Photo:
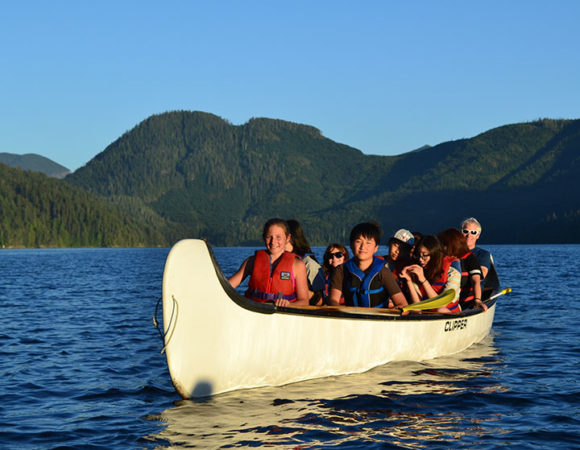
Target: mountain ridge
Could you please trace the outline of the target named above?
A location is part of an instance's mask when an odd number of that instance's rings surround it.
[[[325,245],[331,241],[347,242],[350,228],[362,220],[376,220],[388,236],[401,227],[431,233],[456,225],[466,216],[475,216],[483,223],[482,243],[580,243],[580,190],[576,180],[580,178],[580,120],[546,119],[498,127],[469,138],[446,142],[394,156],[367,155],[358,149],[329,140],[316,127],[277,119],[254,118],[238,126],[213,114],[196,111],[174,111],[150,116],[119,137],[86,164],[62,180],[0,164],[0,215],[6,219],[0,224],[0,246],[143,246],[169,245],[182,237],[206,238],[212,245],[261,245],[260,231],[264,221],[273,216],[299,219],[313,245]]]
[[[483,205],[490,199],[503,211],[502,218],[506,223],[516,223],[520,214],[503,197],[511,192],[530,212],[534,207],[524,196],[529,179],[546,177],[547,157],[565,174],[575,168],[560,161],[562,151],[574,156],[579,140],[579,121],[546,119],[494,128],[471,138],[448,142],[395,156],[366,155],[359,150],[330,140],[314,127],[275,119],[257,118],[236,126],[212,114],[187,111],[175,111],[149,117],[109,146],[97,157],[67,177],[66,181],[102,196],[123,195],[139,198],[162,217],[185,226],[193,236],[203,236],[218,245],[233,245],[242,242],[258,243],[257,231],[269,216],[301,219],[311,240],[320,243],[346,238],[350,227],[360,220],[377,219],[387,232],[402,227],[422,227],[430,232],[433,224],[457,225],[462,217],[480,214],[486,220],[490,238],[503,243],[502,225],[496,223],[492,213],[484,213],[489,208],[471,204],[469,198],[478,198]],[[562,214],[560,210],[547,211],[553,205],[541,199],[544,210],[530,216],[536,225],[544,217]],[[572,214],[578,207],[574,202],[566,202],[567,211]],[[525,240],[536,241],[541,238],[527,233]],[[433,207],[441,202],[438,196],[448,200],[438,208]],[[405,198],[412,199],[413,205],[405,205]],[[549,188],[558,192],[559,186]]]
[[[69,169],[41,155],[34,153],[21,154],[9,153],[0,153],[0,163],[25,170],[43,173],[48,176],[60,179],[71,173]]]

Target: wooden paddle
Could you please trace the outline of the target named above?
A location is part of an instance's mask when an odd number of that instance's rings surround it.
[[[401,315],[401,309],[378,308],[362,307],[354,307],[341,305],[339,306],[318,306],[302,305],[300,306],[291,306],[288,308],[306,309],[311,310],[315,310],[335,312],[342,312],[352,314],[362,314],[371,315],[375,314],[384,315]]]
[[[401,315],[402,312],[411,311],[422,311],[428,313],[432,311],[424,311],[438,308],[446,305],[451,302],[455,295],[455,291],[450,289],[436,297],[424,300],[420,302],[398,309],[361,307],[341,306],[312,306],[308,305],[294,306],[289,306],[288,309],[297,309],[320,310],[338,312],[343,312],[353,314],[362,314],[371,315],[375,314],[382,315]],[[511,292],[512,288],[505,288],[485,301],[492,300],[500,296]]]
[[[294,306],[290,306],[287,308],[293,308],[315,310],[335,311],[356,314],[369,314],[392,315],[399,315],[405,311],[413,311],[435,309],[441,306],[444,306],[451,302],[451,301],[455,295],[455,290],[448,290],[436,297],[424,300],[420,302],[406,306],[402,308],[379,308],[363,307],[341,306],[312,306],[308,305]]]

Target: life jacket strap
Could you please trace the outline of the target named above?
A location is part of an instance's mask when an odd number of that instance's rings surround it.
[[[352,292],[359,294],[367,295],[374,294],[381,292],[385,289],[384,288],[383,286],[378,287],[380,288],[374,289],[361,289],[358,287],[353,287],[349,288],[349,291]]]
[[[292,302],[296,300],[296,294],[287,295],[283,295],[282,293],[275,294],[271,293],[265,293],[256,289],[249,289],[245,292],[247,297],[252,298],[256,300],[267,301],[275,301],[279,299],[284,299]]]

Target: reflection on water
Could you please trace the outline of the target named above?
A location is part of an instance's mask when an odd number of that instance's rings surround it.
[[[493,337],[489,336],[482,342],[458,354],[423,362],[404,362],[390,363],[365,373],[313,380],[285,386],[232,392],[201,401],[180,401],[157,417],[168,424],[163,431],[150,439],[165,441],[177,446],[202,446],[207,447],[278,444],[296,446],[336,445],[341,444],[365,445],[390,442],[396,446],[417,448],[422,446],[421,442],[433,439],[454,441],[470,436],[473,442],[486,434],[484,422],[500,420],[497,413],[481,414],[481,409],[489,397],[506,390],[493,375],[503,363],[493,343]],[[464,406],[460,412],[457,407],[458,401]]]
[[[301,382],[289,386],[233,392],[198,402],[173,402],[179,397],[172,386],[161,342],[151,320],[160,291],[164,263],[169,249],[61,249],[0,251],[0,301],[5,319],[0,337],[0,391],[3,395],[0,431],[2,448],[126,448],[259,446],[280,444],[284,448],[334,446],[357,447],[448,448],[580,448],[580,383],[578,375],[580,348],[579,305],[580,299],[580,245],[550,246],[497,246],[492,248],[504,286],[513,288],[513,294],[501,298],[494,320],[495,337],[454,356],[421,363],[392,363],[362,374]],[[221,265],[229,276],[253,250],[215,249]]]
[[[391,363],[362,374],[321,379],[275,388],[264,388],[223,394],[201,402],[181,401],[166,409],[167,402],[150,417],[152,424],[163,423],[163,431],[147,433],[147,445],[179,447],[281,446],[291,448],[304,448],[321,446],[423,448],[496,448],[504,446],[534,448],[580,448],[579,428],[580,386],[578,379],[579,344],[578,308],[570,307],[579,301],[580,246],[489,246],[497,262],[503,286],[513,288],[513,294],[502,298],[494,322],[495,335],[457,355],[424,362]],[[225,273],[230,275],[252,250],[218,249],[216,254]],[[529,268],[534,267],[532,280]]]

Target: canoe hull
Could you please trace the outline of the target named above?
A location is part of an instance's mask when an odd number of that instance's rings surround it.
[[[240,296],[229,285],[217,265],[209,246],[202,240],[182,240],[175,245],[168,256],[163,279],[163,313],[167,362],[174,386],[183,398],[202,397],[238,389],[285,384],[314,378],[365,371],[391,361],[413,360],[418,361],[456,353],[483,339],[490,331],[495,310],[495,301],[485,313],[475,313],[458,316],[426,314],[403,317],[395,314],[355,314],[306,310],[295,311],[291,308],[276,308],[271,305],[256,304]]]

